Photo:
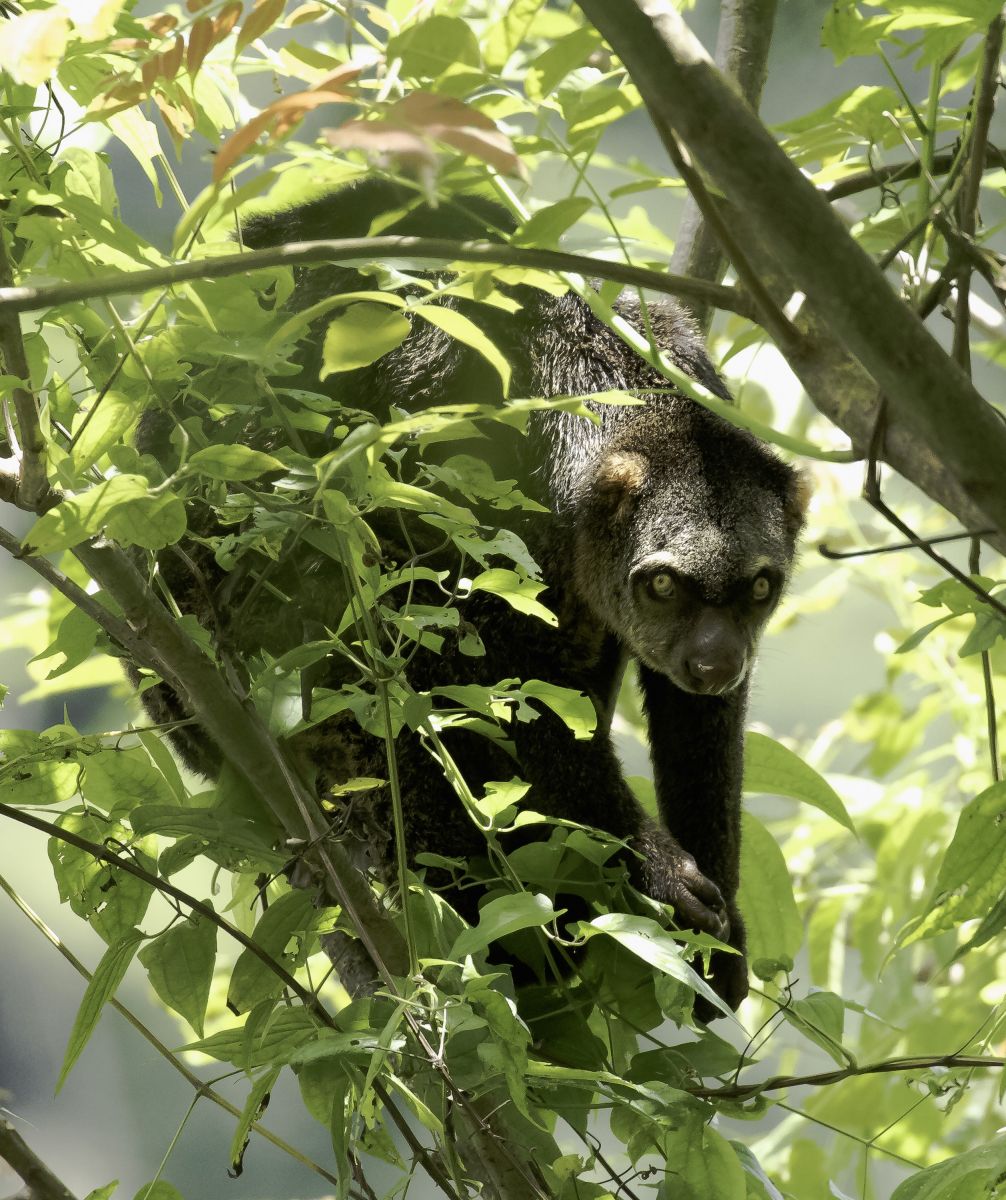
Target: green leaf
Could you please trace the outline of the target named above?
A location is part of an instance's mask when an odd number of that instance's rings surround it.
[[[127,433],[142,413],[142,404],[134,397],[111,389],[98,403],[96,409],[89,410],[85,425],[83,416],[75,424],[73,433],[76,439],[71,451],[71,459],[77,471],[82,472],[95,463],[111,447],[125,440]]]
[[[272,455],[239,444],[210,446],[195,452],[188,460],[187,465],[199,473],[215,479],[233,481],[241,481],[254,479],[269,471],[284,470],[284,464]]]
[[[850,1065],[850,1056],[841,1048],[844,1029],[845,1006],[841,997],[832,992],[812,990],[806,997],[795,1000],[780,1010],[787,1021],[803,1032],[805,1036],[817,1044],[841,1066]]]
[[[954,835],[938,871],[928,909],[920,923],[913,928],[904,940],[905,945],[950,929],[966,920],[985,916],[1006,889],[1006,823],[1002,818],[1006,802],[1006,781],[991,786],[970,802],[961,812]]]
[[[230,1062],[244,1070],[285,1062],[287,1057],[317,1034],[319,1029],[310,1014],[302,1007],[282,1007],[273,1011],[263,1029],[254,1032],[249,1036],[244,1026],[240,1025],[223,1030],[206,1038],[186,1044],[182,1049],[199,1051],[219,1061]]]
[[[203,1035],[203,1023],[211,987],[216,954],[216,926],[206,918],[193,914],[165,931],[141,950],[138,957],[147,972],[151,985],[163,1003],[181,1015],[199,1035]]]
[[[745,764],[743,790],[747,793],[765,793],[785,796],[805,802],[819,809],[852,832],[856,831],[841,799],[827,781],[797,755],[777,741],[757,732],[748,732],[745,739]]]
[[[95,621],[81,609],[71,608],[59,624],[56,636],[46,648],[32,659],[32,663],[45,660],[58,654],[63,654],[63,661],[51,669],[46,676],[47,680],[55,679],[85,662],[95,650],[99,629]]]
[[[252,1125],[258,1120],[269,1101],[270,1094],[283,1068],[276,1066],[267,1069],[254,1081],[232,1136],[228,1158],[232,1174],[239,1174],[245,1150],[251,1131]]]
[[[105,749],[85,759],[85,774],[84,793],[88,800],[106,812],[120,814],[142,804],[171,804],[172,794],[163,777],[151,762],[146,752],[141,749],[116,750]]]
[[[207,843],[214,843],[249,853],[262,860],[282,862],[282,856],[273,851],[268,834],[255,819],[228,812],[218,807],[183,807],[172,804],[145,804],[134,809],[130,815],[130,823],[137,833],[177,837],[197,835]],[[192,799],[200,800],[201,796]]]
[[[477,352],[495,369],[500,377],[504,396],[509,393],[511,370],[509,363],[493,343],[474,322],[456,310],[439,305],[426,304],[417,306],[413,311],[416,315]]]
[[[739,1142],[731,1140],[730,1144],[746,1175],[746,1200],[783,1200],[783,1196],[768,1177],[751,1149]]]
[[[523,892],[500,897],[486,903],[480,911],[478,925],[461,932],[448,957],[453,960],[461,960],[486,948],[493,942],[507,935],[523,929],[543,926],[553,920],[558,914],[546,896]]]
[[[517,611],[537,617],[553,627],[558,625],[557,616],[535,598],[545,589],[545,585],[526,578],[512,570],[500,568],[492,568],[475,577],[470,586],[470,592],[485,591],[499,596]]]
[[[513,244],[549,247],[555,246],[565,232],[593,207],[593,201],[590,197],[572,196],[537,211],[517,229],[512,239]]]
[[[457,17],[436,15],[414,25],[388,40],[386,55],[389,64],[396,58],[401,58],[401,74],[407,78],[435,79],[457,64],[478,67],[481,62],[478,40],[467,22]]]
[[[546,0],[512,0],[503,16],[488,29],[483,40],[483,56],[489,70],[500,71],[504,67],[511,55],[520,45],[529,30],[534,18],[544,4]]]
[[[269,957],[288,971],[304,960],[318,912],[308,891],[295,888],[274,900],[257,923],[251,938]],[[239,956],[231,975],[227,998],[229,1007],[238,1013],[248,1011],[262,1000],[279,994],[285,985],[281,977],[249,949],[245,948]]]
[[[49,841],[48,850],[61,901],[68,903],[75,914],[86,919],[107,943],[115,944],[142,921],[154,889],[152,884],[92,856],[90,852],[54,836]],[[133,836],[124,825],[90,812],[68,812],[58,817],[58,824],[63,829],[96,844],[129,844],[133,863],[152,873],[156,871],[156,861],[151,855],[153,844]]]
[[[126,544],[136,544],[148,549],[158,549],[177,542],[186,528],[184,506],[180,498],[169,493],[155,496],[149,495],[149,483],[143,476],[123,474],[104,480],[87,491],[67,498],[37,520],[24,539],[24,545],[39,553],[46,553],[69,548],[95,537],[107,528],[110,535]]]
[[[600,35],[592,28],[581,28],[559,39],[533,61],[526,70],[524,80],[527,95],[533,102],[540,102],[550,96],[569,72],[582,66],[601,43]]]
[[[727,1016],[733,1017],[732,1011],[685,960],[682,946],[671,933],[664,929],[654,919],[611,912],[596,918],[588,924],[580,922],[580,934],[590,936],[592,931],[606,934],[655,969],[684,984],[707,1000]]]
[[[520,690],[525,696],[537,699],[555,712],[571,730],[577,739],[586,740],[591,738],[597,727],[597,713],[593,703],[586,694],[575,689],[554,685],[535,678],[522,682]]]
[[[75,761],[43,761],[24,761],[6,767],[0,780],[0,800],[6,803],[27,805],[60,803],[70,799],[76,794],[81,776],[80,765]]]
[[[352,304],[329,324],[323,344],[323,364],[318,377],[323,380],[332,374],[357,369],[371,364],[402,344],[411,331],[411,323],[407,317],[382,305],[373,303]]]
[[[668,1170],[667,1179],[671,1189],[669,1194],[680,1200],[746,1200],[747,1190],[744,1170],[730,1143],[718,1132],[693,1117],[681,1123],[677,1129],[662,1139],[661,1148],[665,1156]]]
[[[86,1195],[85,1200],[109,1200],[118,1186],[118,1180],[114,1180],[108,1184],[93,1190]]]
[[[104,1005],[114,994],[119,985],[143,938],[142,933],[134,929],[107,948],[87,986],[70,1034],[62,1066],[55,1090],[58,1094],[69,1073],[83,1051],[100,1017]]]
[[[186,518],[185,507],[180,497],[170,493],[147,495],[116,507],[109,515],[107,522],[107,530],[110,536],[124,545],[135,545],[152,551],[174,544],[180,540],[186,529]]]
[[[360,1063],[369,1063],[376,1054],[387,1051],[389,1047],[383,1044],[378,1034],[366,1030],[334,1031],[326,1029],[320,1032],[318,1037],[289,1054],[287,1060],[291,1065],[298,1066],[331,1058],[353,1058]],[[405,1047],[404,1036],[392,1039],[391,1050],[400,1051]]]
[[[778,843],[759,821],[748,813],[744,813],[742,819],[741,863],[738,902],[747,927],[747,953],[754,972],[763,978],[771,978],[779,968],[791,969],[803,936],[803,924],[793,894],[790,874]]]
[[[895,653],[900,654],[906,653],[916,648],[932,632],[953,618],[953,614],[948,614],[937,619],[918,629],[896,648]]]
[[[996,1186],[1006,1168],[1006,1140],[1000,1137],[995,1141],[977,1147],[922,1171],[901,1183],[892,1194],[891,1200],[992,1200],[998,1190]]]
[[[140,1187],[132,1200],[184,1200],[182,1194],[171,1184],[164,1180],[157,1180]]]
[[[487,781],[485,785],[485,795],[481,798],[476,798],[474,802],[476,808],[487,820],[491,827],[496,828],[508,824],[518,803],[530,789],[530,785],[518,779],[508,781]]]

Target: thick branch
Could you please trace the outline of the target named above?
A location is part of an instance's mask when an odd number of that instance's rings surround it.
[[[919,1056],[893,1059],[803,1076],[775,1076],[758,1083],[710,1088],[690,1089],[690,1094],[703,1099],[718,1100],[744,1100],[768,1091],[776,1091],[802,1086],[826,1086],[849,1078],[875,1074],[894,1073],[941,1068],[980,1068],[1002,1069],[1006,1064],[1006,1059],[984,1056],[950,1054],[930,1057]]]
[[[222,278],[278,266],[422,259],[435,263],[465,262],[570,272],[649,289],[655,292],[698,300],[743,316],[754,317],[749,300],[733,288],[648,269],[575,254],[515,247],[487,241],[462,242],[440,238],[390,236],[298,242],[282,246],[118,274],[80,282],[32,287],[0,287],[0,315],[47,309],[62,304],[121,294],[136,293],[194,280]]]
[[[27,1145],[10,1122],[0,1117],[0,1158],[7,1162],[26,1184],[32,1200],[75,1200],[74,1195]]]
[[[734,207],[745,211],[765,250],[777,260],[780,268],[807,297],[818,318],[863,365],[886,396],[892,416],[942,460],[969,501],[1006,536],[1006,426],[914,315],[898,298],[869,256],[853,241],[832,209],[792,164],[741,98],[724,82],[677,12],[662,0],[578,0],[582,9],[620,55],[656,119],[676,131]]]
[[[758,110],[767,72],[767,63],[773,30],[777,0],[722,0],[715,59],[717,66],[735,86],[754,111]],[[692,194],[686,199],[671,266],[676,273],[716,283],[721,278],[726,262],[717,232],[711,228]],[[707,327],[712,314],[708,303],[692,299],[686,305],[701,326]]]

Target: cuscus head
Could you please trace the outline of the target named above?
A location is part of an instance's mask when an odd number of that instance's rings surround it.
[[[690,428],[687,438],[663,436],[603,450],[585,474],[575,526],[577,589],[633,655],[689,693],[718,696],[736,688],[748,674],[759,636],[787,584],[808,495],[803,478],[752,437],[718,421],[703,438]]]

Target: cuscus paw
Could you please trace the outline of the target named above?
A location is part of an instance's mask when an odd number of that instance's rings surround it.
[[[730,936],[730,921],[725,900],[718,886],[701,873],[693,857],[681,851],[676,857],[673,873],[670,879],[666,901],[673,906],[677,923],[682,927],[709,934],[725,942]]]
[[[637,839],[636,848],[641,856],[641,888],[654,899],[673,907],[676,924],[681,928],[708,933],[722,941],[729,939],[731,927],[727,904],[719,887],[702,873],[693,857],[664,829],[651,824]]]

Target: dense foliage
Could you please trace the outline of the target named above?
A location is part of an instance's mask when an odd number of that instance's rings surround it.
[[[533,698],[589,737],[594,711],[583,697],[528,679],[425,695],[404,682],[409,654],[455,637],[474,658],[482,647],[465,623],[465,597],[485,589],[547,622],[537,567],[517,533],[487,523],[486,507],[518,513],[533,502],[471,454],[442,455],[443,444],[523,428],[535,406],[582,403],[509,394],[510,366],[477,325],[440,302],[450,295],[507,308],[513,284],[579,292],[608,321],[624,262],[665,273],[672,243],[651,216],[681,183],[656,149],[644,159],[620,154],[620,130],[645,124],[640,88],[576,5],[530,0],[189,3],[144,16],[127,0],[0,3],[0,392],[7,424],[3,498],[34,515],[20,539],[0,531],[5,550],[26,559],[52,587],[9,600],[1,637],[31,651],[39,695],[123,684],[120,657],[187,688],[231,762],[217,785],[179,772],[159,727],[138,716],[130,729],[0,729],[0,816],[44,831],[58,895],[106,941],[66,1044],[65,1078],[134,959],[186,1030],[176,1066],[214,1059],[247,1075],[247,1101],[217,1168],[238,1167],[276,1080],[292,1071],[308,1112],[332,1132],[320,1189],[367,1198],[372,1160],[391,1162],[416,1195],[727,1200],[890,1195],[906,1200],[995,1197],[1006,1175],[1001,1103],[1006,853],[993,683],[1003,664],[1000,562],[988,548],[936,562],[922,551],[806,563],[776,623],[808,626],[864,591],[883,614],[884,679],[819,730],[755,730],[747,740],[746,791],[757,799],[746,816],[741,898],[756,989],[738,1016],[708,1028],[691,1022],[697,959],[712,939],[668,930],[657,905],[621,912],[610,838],[556,821],[543,840],[507,856],[501,835],[518,825],[550,822],[527,808],[519,779],[472,795],[437,737],[458,722],[500,738],[512,713],[533,720]],[[1002,258],[987,243],[1002,213],[1003,160],[988,140],[1003,32],[998,1],[837,2],[821,19],[834,59],[875,58],[889,81],[855,87],[774,131],[788,156],[838,208],[853,238],[885,268],[904,305],[950,329],[954,361],[995,385],[1002,356]],[[312,861],[333,904],[288,883],[288,867],[369,780],[354,780],[321,807],[282,772],[282,742],[340,711],[386,739],[394,790],[394,735],[404,724],[422,732],[487,841],[499,886],[471,928],[400,862],[396,888],[339,892],[346,863]],[[373,286],[290,315],[293,269],[279,253],[244,270],[237,215],[294,203],[373,171],[406,179],[426,198],[482,189],[513,213],[519,232],[495,256],[328,249],[365,269]],[[848,550],[903,537],[855,497],[872,447],[848,439],[807,400],[764,329],[766,312],[737,284],[713,324],[710,351],[740,396],[733,411],[695,387],[696,396],[811,466],[816,490],[807,542]],[[280,565],[258,580],[282,604],[298,602],[281,564],[301,540],[339,566],[349,600],[307,646],[239,662],[178,604],[156,560],[187,533],[225,569],[250,556]],[[405,411],[384,427],[290,373],[298,343],[325,314],[324,377],[376,361],[425,321],[476,350],[499,375],[507,401]],[[524,930],[580,972],[517,1011],[511,981],[486,959],[494,942]],[[363,913],[384,966],[406,954],[375,996],[347,1003],[322,941]],[[125,149],[144,171],[157,204],[182,209],[166,251],[121,221],[113,169]],[[892,476],[883,492],[915,540],[957,529],[953,517]],[[179,465],[171,474],[130,440],[147,409],[173,414]],[[557,921],[549,880],[583,877],[592,912],[572,944]],[[200,194],[188,197],[170,165],[184,143],[210,149]],[[828,694],[836,656],[858,653],[848,626],[841,646],[816,645],[806,687]],[[358,667],[359,684],[311,694],[316,663],[343,654]],[[392,513],[415,555],[385,562],[374,528]],[[423,564],[432,529],[461,553],[454,578]],[[597,258],[559,273],[540,255],[563,242]],[[630,681],[618,721],[628,740],[641,725]],[[142,1197],[171,1200],[171,1160]],[[442,604],[411,596],[418,581],[437,585]],[[1006,546],[1006,531],[987,520],[989,546]]]

